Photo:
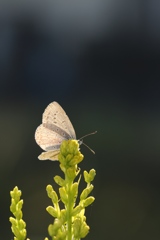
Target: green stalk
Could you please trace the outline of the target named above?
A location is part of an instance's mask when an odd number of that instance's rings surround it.
[[[68,183],[66,187],[67,188],[66,190],[68,197],[68,203],[66,207],[67,213],[66,212],[67,218],[67,231],[68,229],[67,234],[67,240],[72,240],[72,208],[73,208],[71,196],[70,192],[71,192],[72,181],[69,181],[68,179]]]

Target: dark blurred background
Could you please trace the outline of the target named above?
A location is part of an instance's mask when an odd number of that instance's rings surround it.
[[[96,199],[95,203],[87,209],[87,221],[91,228],[90,234],[85,239],[136,240],[160,240],[160,64],[160,2],[155,0],[137,0],[133,1],[119,0],[53,1],[28,0],[22,1],[0,0],[0,130],[1,134],[0,189],[1,239],[13,239],[8,218],[12,215],[9,211],[10,201],[9,191],[16,185],[22,190],[24,202],[24,219],[27,223],[28,237],[34,240],[44,239],[48,235],[47,228],[52,221],[45,209],[51,202],[47,197],[45,188],[47,184],[52,184],[56,190],[56,185],[53,181],[53,176],[60,174],[58,162],[45,161],[41,162],[36,158],[42,151],[35,142],[34,137],[35,128],[41,123],[41,116],[46,106],[53,101],[59,102],[70,118],[75,128],[78,138],[97,129],[97,134],[89,137],[84,141],[97,152],[95,156],[82,145],[81,150],[86,159],[80,165],[82,170],[96,169],[97,175],[94,182],[95,188],[93,193]]]

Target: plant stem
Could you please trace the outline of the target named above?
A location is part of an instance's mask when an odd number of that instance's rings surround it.
[[[66,187],[66,191],[68,196],[68,203],[66,207],[67,207],[67,231],[68,229],[67,234],[67,240],[72,240],[72,210],[73,206],[71,196],[71,192],[72,180],[71,182],[68,178],[67,182],[68,182]]]

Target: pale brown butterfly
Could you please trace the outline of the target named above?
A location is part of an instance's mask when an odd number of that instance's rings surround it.
[[[42,117],[42,123],[36,130],[35,135],[35,139],[37,143],[45,152],[42,152],[38,157],[39,160],[46,160],[48,159],[54,161],[54,160],[58,160],[58,155],[60,151],[60,146],[63,140],[74,139],[76,139],[76,135],[73,126],[68,117],[63,109],[58,103],[54,101],[54,102],[50,103],[45,110]],[[94,134],[97,132],[93,132],[93,133],[85,135],[83,138],[89,135]],[[87,145],[83,143],[85,145],[94,153],[94,151],[87,146]],[[78,140],[81,145],[82,141]]]

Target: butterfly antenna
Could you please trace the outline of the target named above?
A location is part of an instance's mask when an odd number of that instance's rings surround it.
[[[86,137],[97,133],[97,131],[90,133],[85,135],[79,139],[80,144],[84,144],[94,155],[95,153],[88,145],[83,142],[83,139]]]
[[[83,142],[81,143],[86,146],[94,155],[95,153],[95,151],[94,151],[87,145]]]
[[[85,135],[79,139],[79,140],[83,139],[88,136],[93,135],[97,133],[97,131],[90,133]]]

